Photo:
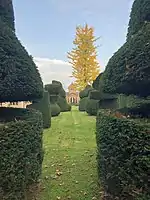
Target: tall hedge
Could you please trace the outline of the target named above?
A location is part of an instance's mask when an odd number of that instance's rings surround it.
[[[110,196],[112,200],[118,197],[119,200],[130,199],[135,200],[139,193],[147,195],[149,192],[149,182],[148,178],[149,174],[150,159],[149,155],[150,149],[149,142],[150,144],[150,125],[147,129],[144,124],[138,124],[132,120],[128,120],[115,117],[103,111],[99,111],[97,116],[96,129],[97,153],[98,171],[99,179],[104,190],[106,194]]]
[[[42,116],[40,112],[33,110],[35,111],[25,109],[5,108],[0,108],[0,147],[1,145],[0,152],[0,200],[24,200],[26,195],[26,190],[28,186],[33,184],[38,181],[41,173],[42,163],[43,159],[42,140],[43,125],[42,122]]]
[[[51,111],[50,104],[49,93],[46,91],[44,91],[44,94],[42,99],[40,100],[38,101],[40,102],[34,102],[26,107],[30,109],[35,109],[40,111],[42,113],[43,119],[43,128],[50,128],[51,126]]]
[[[8,25],[6,26],[8,26],[14,30],[15,30],[14,15],[12,0],[0,0],[0,19]]]
[[[123,46],[115,53],[109,61],[106,67],[104,74],[104,91],[110,93],[122,93],[127,95],[134,94],[138,96],[145,97],[150,95],[150,90],[145,89],[150,87],[150,29],[150,4],[150,0],[135,0],[132,8],[131,17],[129,25],[129,36],[127,40]],[[130,34],[132,35],[130,38]]]

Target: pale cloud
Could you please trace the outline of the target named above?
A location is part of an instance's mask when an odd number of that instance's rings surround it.
[[[42,79],[44,84],[52,83],[51,82],[52,80],[56,80],[60,81],[63,85],[66,90],[68,86],[72,81],[72,79],[70,77],[72,73],[72,67],[69,63],[62,60],[60,60],[45,58],[36,57],[35,56],[34,61],[38,68]]]

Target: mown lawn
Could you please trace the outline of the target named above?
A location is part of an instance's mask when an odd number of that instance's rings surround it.
[[[81,113],[74,107],[71,112],[63,113],[59,116],[52,119],[52,125],[51,129],[47,129],[44,133],[44,145],[45,155],[44,159],[43,168],[42,183],[43,189],[40,195],[40,200],[68,200],[66,199],[75,200],[93,200],[99,199],[100,194],[99,193],[100,190],[97,183],[96,155],[95,129],[95,117],[88,117],[86,113]]]

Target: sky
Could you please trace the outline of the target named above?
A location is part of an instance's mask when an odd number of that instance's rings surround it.
[[[125,41],[127,31],[130,12],[133,0],[42,0],[13,0],[15,15],[16,29],[16,33],[19,39],[26,49],[32,55],[41,75],[44,84],[50,83],[53,80],[60,80],[66,89],[72,81],[70,77],[72,72],[72,68],[67,59],[67,52],[73,48],[73,40],[75,36],[75,30],[77,25],[83,25],[86,23],[90,26],[94,27],[95,32],[95,36],[101,38],[97,41],[98,49],[98,58],[100,65],[100,70],[103,71],[109,59]]]

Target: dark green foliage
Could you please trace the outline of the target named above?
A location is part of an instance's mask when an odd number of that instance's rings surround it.
[[[17,38],[14,32],[8,27],[0,20],[0,102],[1,102],[32,101],[32,100],[42,98],[43,92],[43,86],[39,73],[35,64],[32,59],[28,54]]]
[[[86,108],[88,97],[83,97],[85,98],[80,99],[79,104],[79,111],[84,112],[86,111]]]
[[[101,85],[100,81],[102,77],[103,73],[100,73],[97,77],[93,82],[92,87],[96,90],[100,90]]]
[[[54,117],[59,115],[61,110],[60,109],[60,108],[57,103],[52,103],[50,104],[51,110],[51,116]]]
[[[89,99],[100,100],[101,99],[101,95],[99,91],[95,90],[93,90],[89,92],[89,97],[88,95]]]
[[[118,102],[118,100],[116,98],[112,99],[108,99],[110,98],[106,99],[103,99],[99,101],[99,108],[102,109],[112,109],[113,110],[118,108],[119,107]]]
[[[38,110],[42,113],[43,119],[43,128],[50,128],[51,124],[51,115],[50,104],[49,93],[46,91],[44,91],[44,93],[43,97],[39,102],[33,103],[27,106],[27,108],[30,108]]]
[[[86,111],[86,107],[89,93],[93,90],[95,90],[89,85],[87,85],[86,88],[79,93],[80,98],[79,105],[79,111],[84,111],[82,112]]]
[[[140,117],[149,118],[150,116],[150,103],[146,103],[148,104],[141,104],[135,107],[125,107],[117,110],[126,115],[130,115],[132,117]]]
[[[93,116],[91,115],[96,116],[99,108],[99,100],[92,99],[88,98],[87,101],[86,107],[86,111],[89,115]]]
[[[133,37],[133,35],[137,33],[142,27],[144,24],[150,22],[150,1],[148,0],[135,0],[133,4],[132,11],[130,17],[128,32],[128,38]]]
[[[88,97],[90,91],[94,90],[93,89],[90,85],[87,85],[85,89],[80,92],[79,95],[81,99],[85,97]]]
[[[31,185],[37,182],[40,176],[41,172],[43,158],[42,139],[43,124],[42,123],[42,116],[39,111],[23,109],[5,108],[0,108],[0,139],[1,145],[0,143],[1,148],[0,153],[0,200],[24,200],[25,196],[26,188]]]
[[[66,100],[67,99],[61,96],[59,96],[57,102],[58,106],[59,105],[61,112],[65,112],[70,111],[70,107],[72,106],[68,105],[68,104]]]
[[[51,115],[53,117],[58,116],[60,114],[61,110],[58,104],[57,103],[58,99],[58,95],[50,95],[50,101]]]
[[[134,94],[138,96],[145,97],[149,95],[150,95],[150,90],[146,89],[150,87],[150,22],[142,24],[140,28],[133,37],[128,38],[127,42],[115,53],[109,61],[105,71],[104,74],[104,91],[110,93],[122,93],[127,95]],[[139,7],[138,11],[140,16],[142,16],[142,7]],[[142,4],[141,2],[146,2],[145,0],[135,0],[135,5],[138,1]],[[149,12],[145,15],[150,16],[150,10],[148,5],[147,10]],[[147,1],[149,6],[150,2],[150,1]],[[139,18],[136,19],[139,21]]]
[[[111,195],[113,200],[117,196],[119,200],[130,199],[135,200],[137,195],[140,190],[143,195],[148,193],[148,188],[149,184],[148,181],[150,161],[149,155],[145,154],[150,150],[149,142],[150,144],[150,130],[146,130],[145,125],[136,124],[133,120],[128,120],[124,119],[116,118],[106,113],[106,111],[99,111],[97,116],[96,129],[97,153],[98,170],[99,178],[102,186],[107,193]],[[134,193],[135,197],[133,199],[132,194]],[[138,191],[136,192],[132,191]]]
[[[14,30],[15,30],[14,15],[13,7],[12,2],[12,0],[0,0],[0,20],[1,20],[8,26]]]
[[[59,95],[60,89],[61,89],[61,85],[56,83],[55,84],[53,83],[54,84],[49,84],[45,85],[45,90],[48,91],[50,96],[53,95]]]

